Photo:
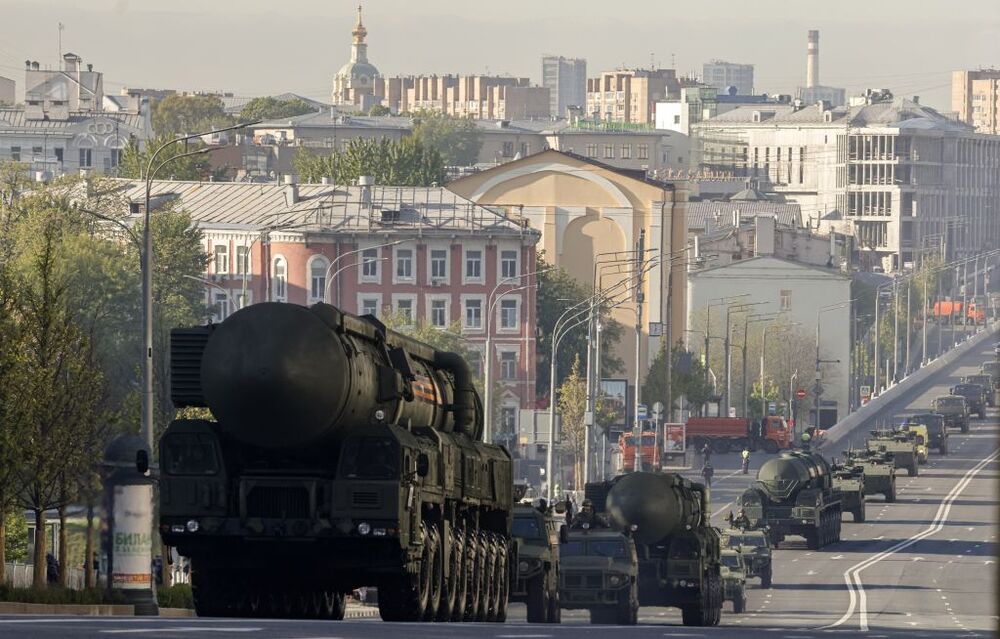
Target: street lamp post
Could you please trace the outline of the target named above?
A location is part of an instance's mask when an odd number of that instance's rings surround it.
[[[729,416],[731,397],[731,333],[731,314],[733,311],[742,312],[752,307],[771,303],[766,301],[759,302],[732,304],[727,307],[726,318],[726,332],[724,344],[725,354],[725,375],[726,381],[724,402],[725,416]]]
[[[334,278],[345,269],[340,269],[333,273],[333,271],[337,264],[344,258],[361,253],[367,250],[384,248],[397,245],[403,243],[408,240],[403,239],[372,246],[367,246],[352,250],[339,255],[331,262],[326,271],[325,276],[324,301],[329,304],[331,301],[330,291]],[[340,287],[338,284],[338,306],[340,302]]]
[[[765,314],[749,315],[745,318],[744,329],[744,334],[741,354],[742,360],[742,379],[741,384],[742,404],[742,417],[746,419],[748,412],[747,371],[748,341],[749,331],[750,324],[772,321],[778,314],[776,313]],[[762,355],[764,346],[762,342]]]
[[[762,418],[767,417],[767,412],[765,388],[766,381],[765,372],[765,360],[767,329],[769,325],[766,321],[762,327],[762,334],[760,364],[761,405],[762,411]],[[784,326],[775,326],[775,330],[791,329],[791,326],[799,325],[798,321]],[[790,387],[789,402],[789,408],[791,409],[791,403],[794,401],[794,396],[791,392]],[[791,417],[791,410],[789,411],[789,417]]]
[[[813,424],[817,429],[820,424],[820,407],[819,403],[820,391],[821,369],[820,367],[822,363],[835,363],[841,360],[822,360],[820,354],[820,336],[821,324],[820,319],[822,313],[840,308],[853,303],[856,299],[851,299],[845,301],[821,307],[817,309],[816,332],[815,365],[814,409],[814,419]]]
[[[704,348],[705,360],[705,383],[708,384],[709,380],[710,358],[709,360],[710,350],[710,334],[711,326],[710,322],[711,308],[730,304],[735,300],[740,298],[750,296],[749,292],[739,295],[717,298],[710,300],[706,307],[706,324]]]

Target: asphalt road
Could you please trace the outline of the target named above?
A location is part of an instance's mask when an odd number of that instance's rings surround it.
[[[0,616],[0,637],[37,637],[42,638],[131,636],[176,637],[360,638],[402,636],[413,638],[489,637],[499,639],[600,636],[721,638],[772,637],[783,639],[863,635],[875,639],[894,637],[916,638],[997,637],[997,552],[1000,419],[994,408],[984,420],[974,420],[970,434],[953,433],[948,456],[933,455],[917,477],[898,476],[898,502],[885,505],[880,495],[868,499],[868,523],[852,524],[846,515],[841,542],[813,552],[791,539],[775,552],[774,586],[764,591],[752,579],[747,613],[735,615],[726,603],[720,628],[702,629],[682,627],[678,610],[643,607],[638,627],[590,626],[584,613],[564,611],[562,626],[524,624],[524,606],[512,605],[508,624],[386,624],[376,619],[338,622],[254,620],[96,618]],[[883,419],[927,408],[932,398],[993,356],[990,340],[924,384],[909,391],[877,417]],[[731,502],[753,479],[740,473],[737,454],[712,457],[716,470],[712,499],[715,522],[722,526]],[[759,453],[752,458],[754,468],[767,458]],[[867,428],[861,428],[854,439],[862,442]]]

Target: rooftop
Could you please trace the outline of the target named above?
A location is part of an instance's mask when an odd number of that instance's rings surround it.
[[[108,120],[129,130],[120,132],[126,135],[130,133],[140,134],[144,131],[145,121],[144,116],[136,113],[120,112],[72,112],[67,120],[53,120],[27,119],[23,108],[0,108],[0,133],[31,132],[43,132],[73,134],[86,132],[86,127],[91,123],[102,120]]]

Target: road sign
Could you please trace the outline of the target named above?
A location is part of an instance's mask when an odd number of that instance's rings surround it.
[[[637,415],[640,419],[644,419],[648,418],[648,408],[646,404],[638,404],[637,409]]]
[[[663,334],[663,322],[650,322],[648,327],[649,337],[661,337]]]
[[[776,403],[773,401],[769,401],[768,404],[768,414],[771,415],[775,415],[776,413]]]
[[[797,390],[795,394],[797,399],[804,399],[807,395],[807,391],[801,388]]]
[[[658,401],[653,404],[652,410],[654,418],[658,419],[662,418],[664,407],[663,403]]]

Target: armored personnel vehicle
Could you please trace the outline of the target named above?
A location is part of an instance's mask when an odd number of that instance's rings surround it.
[[[864,522],[866,518],[865,499],[865,480],[864,469],[862,465],[851,463],[839,464],[835,462],[830,466],[833,474],[833,486],[840,491],[842,503],[841,508],[843,512],[851,512],[853,521],[857,523]]]
[[[738,614],[744,612],[747,604],[746,583],[746,568],[742,554],[736,549],[725,549],[721,551],[721,567],[720,572],[723,585],[723,600],[732,602],[733,612]]]
[[[941,414],[947,427],[959,428],[963,434],[969,432],[969,411],[967,401],[963,396],[950,395],[936,397],[932,402],[931,411],[935,413]]]
[[[560,605],[568,609],[585,609],[589,611],[592,623],[615,623],[621,625],[635,625],[638,621],[638,612],[640,604],[638,586],[638,560],[635,545],[629,536],[611,528],[594,527],[570,531],[568,539],[562,548],[560,578]]]
[[[946,455],[948,448],[948,432],[942,415],[935,413],[917,413],[906,417],[903,422],[901,427],[905,428],[910,424],[919,424],[925,426],[927,430],[927,446],[930,448],[936,448],[940,454]]]
[[[871,430],[871,437],[867,439],[866,446],[870,450],[886,453],[893,462],[896,469],[906,469],[908,476],[917,476],[919,473],[917,457],[917,444],[915,439],[905,432],[881,430]]]
[[[904,422],[900,427],[900,431],[910,433],[915,441],[916,445],[917,460],[919,465],[923,465],[927,463],[929,454],[927,443],[929,439],[929,433],[927,428],[924,424]]]
[[[586,494],[599,512],[603,511],[610,525],[621,531],[629,531],[636,544],[639,560],[639,600],[642,606],[680,607],[685,626],[713,626],[719,623],[722,604],[722,588],[720,572],[721,533],[709,523],[710,512],[706,487],[672,473],[633,472],[608,481],[586,484]]]
[[[552,507],[539,507],[529,504],[519,504],[514,507],[512,534],[517,543],[517,577],[510,594],[510,601],[527,604],[527,622],[532,623],[559,623],[561,618],[559,596],[560,542],[566,540],[568,533],[564,518],[557,515]]]
[[[763,464],[758,471],[757,480],[739,497],[739,503],[750,520],[752,527],[768,526],[772,544],[776,548],[789,534],[805,537],[808,548],[817,549],[840,540],[841,524],[841,495],[834,486],[830,466],[820,454],[813,452],[787,451]]]
[[[966,376],[961,381],[967,384],[977,384],[986,389],[986,405],[989,407],[996,407],[996,398],[992,390],[994,386],[992,376],[986,373],[977,374]]]
[[[514,564],[511,537],[513,487],[511,458],[505,448],[482,443],[482,405],[466,360],[389,330],[372,316],[355,317],[322,302],[309,308],[285,303],[261,303],[239,310],[220,324],[171,331],[171,394],[175,407],[207,406],[215,418],[173,420],[161,439],[160,528],[164,542],[192,560],[192,587],[196,611],[203,616],[267,616],[343,618],[345,593],[362,586],[378,587],[380,615],[387,620],[504,620]]]
[[[728,547],[740,551],[744,561],[747,578],[759,577],[762,588],[770,588],[772,583],[772,556],[770,538],[763,529],[744,529],[734,528],[723,532],[722,541],[724,547]]]
[[[1000,359],[995,359],[989,361],[983,362],[980,367],[980,373],[986,375],[990,375],[992,382],[992,389],[994,405],[1000,405]]]
[[[961,383],[950,389],[951,395],[957,395],[965,398],[968,406],[968,414],[975,413],[981,419],[985,417],[985,413],[987,400],[987,388],[979,384],[967,383]]]
[[[846,453],[845,465],[860,466],[863,470],[864,490],[866,495],[883,494],[886,502],[891,503],[896,500],[895,481],[895,466],[892,459],[886,454],[878,451],[864,449],[860,450],[855,449]]]

